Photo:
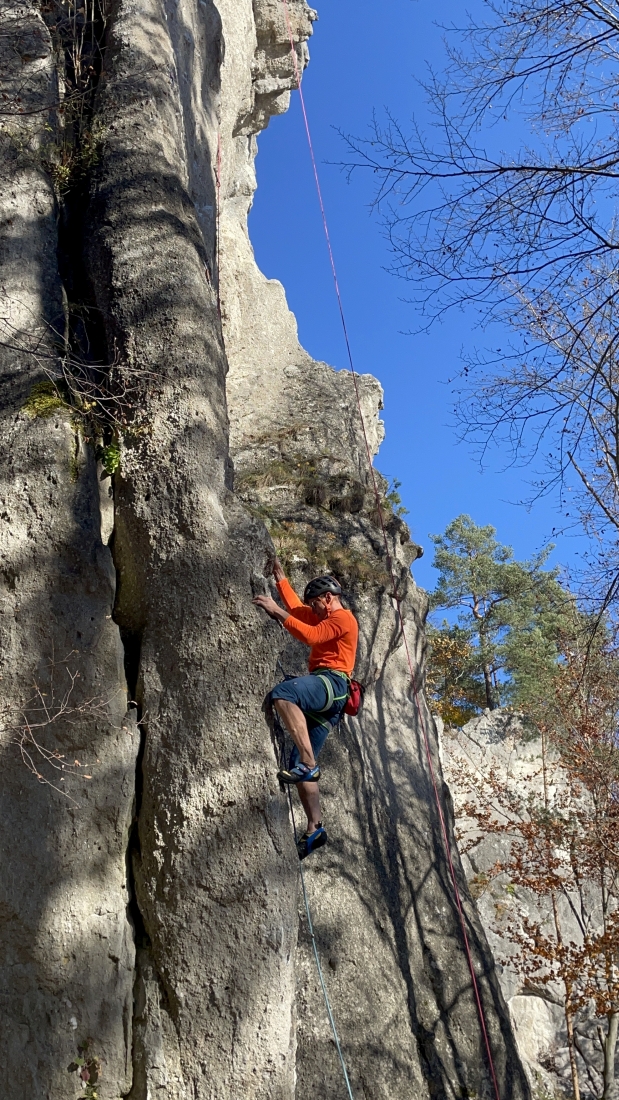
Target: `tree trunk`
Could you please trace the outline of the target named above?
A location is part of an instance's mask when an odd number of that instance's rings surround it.
[[[580,1095],[579,1080],[574,1041],[573,1016],[570,1006],[570,993],[566,987],[565,1015],[567,1031],[568,1045],[574,1100],[580,1100]]]
[[[614,1087],[615,1081],[615,1054],[619,1029],[619,1012],[615,1011],[608,1014],[608,1031],[603,1045],[604,1049],[604,1068],[603,1077],[604,1085],[603,1089],[602,1100],[613,1100],[615,1091]]]
[[[490,710],[496,709],[496,706],[493,689],[491,671],[488,665],[484,664],[483,668],[485,688],[487,705]]]

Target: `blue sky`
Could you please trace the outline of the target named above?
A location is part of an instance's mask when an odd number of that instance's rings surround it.
[[[417,582],[430,589],[435,583],[429,534],[441,532],[453,517],[466,511],[478,524],[493,523],[500,540],[513,546],[517,558],[527,558],[546,542],[559,518],[551,500],[542,500],[530,512],[516,503],[527,495],[530,470],[501,470],[500,455],[484,473],[466,446],[457,442],[451,411],[452,395],[448,380],[459,368],[461,353],[488,344],[472,313],[457,312],[427,334],[407,335],[420,321],[407,301],[407,285],[384,270],[390,260],[378,221],[369,208],[374,188],[371,176],[359,173],[350,183],[337,164],[348,157],[338,130],[363,137],[375,110],[380,115],[387,107],[402,122],[424,115],[424,95],[415,80],[425,77],[428,63],[439,68],[443,62],[442,32],[434,23],[440,6],[430,0],[393,0],[379,5],[369,0],[316,0],[319,15],[310,44],[311,61],[304,78],[305,96],[356,368],[376,375],[384,386],[386,439],[375,463],[383,474],[399,480],[413,538],[425,547],[425,557],[413,567]],[[298,323],[301,343],[315,357],[341,369],[347,362],[297,93],[286,116],[272,119],[267,131],[259,136],[258,189],[250,220],[250,233],[259,265],[268,277],[280,279]],[[552,561],[566,564],[573,560],[579,541],[565,536],[559,540]],[[462,0],[440,0],[441,22],[459,21]],[[479,0],[472,0],[467,9],[480,8]]]

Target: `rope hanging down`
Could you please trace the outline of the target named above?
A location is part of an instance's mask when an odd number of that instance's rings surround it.
[[[301,78],[287,0],[282,0],[296,81],[310,155],[323,226],[338,306],[355,393],[382,534],[385,546],[387,564],[391,577],[399,624],[403,640],[415,705],[418,712],[447,861],[451,878],[473,990],[496,1100],[501,1100],[484,1011],[473,961],[462,902],[452,858],[445,818],[438,789],[426,724],[416,685],[413,664],[404,625],[400,599],[382,511],[380,496],[360,398],[359,377],[355,369],[342,302],[321,188],[301,82]]]
[[[334,1018],[322,970],[310,912],[309,902],[307,894],[303,867],[300,863],[300,874],[308,927],[317,969],[329,1020],[342,1069],[348,1094],[349,1100],[354,1100]],[[293,825],[294,836],[296,845],[298,839],[290,786],[288,789],[288,795]]]
[[[329,1021],[332,1031],[337,1052],[341,1065],[349,1099],[354,1100],[350,1083],[332,1010],[321,965],[312,921],[302,861],[299,865],[303,896],[309,933],[321,987]],[[273,705],[271,711],[279,745],[280,767],[284,767],[286,762],[285,745],[285,732],[277,711]],[[298,842],[298,836],[292,798],[291,787],[287,786],[287,792],[294,834],[295,846]],[[285,679],[286,673],[278,657],[277,663]]]
[[[341,1065],[349,1099],[354,1100],[350,1083],[332,1010],[320,961],[317,944],[314,932],[302,863],[299,864],[303,896],[309,933],[311,938],[314,956],[329,1021],[332,1031],[336,1048]],[[272,705],[271,712],[279,747],[280,767],[284,767],[286,762],[285,743],[285,731],[276,709]],[[292,798],[291,787],[287,786],[287,792],[294,835],[295,845],[299,843]],[[277,663],[285,679],[286,673],[278,657]]]

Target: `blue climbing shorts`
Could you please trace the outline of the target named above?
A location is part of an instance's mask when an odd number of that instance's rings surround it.
[[[345,676],[329,670],[321,670],[302,677],[290,677],[276,685],[270,692],[271,701],[282,699],[299,705],[306,718],[311,743],[315,758],[317,758],[332,727],[339,722],[348,698],[348,682]],[[294,767],[300,758],[295,745],[291,753],[289,767]],[[325,679],[331,684],[331,691],[327,687]]]

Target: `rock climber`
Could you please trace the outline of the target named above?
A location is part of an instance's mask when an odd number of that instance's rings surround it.
[[[322,824],[318,784],[320,769],[316,761],[330,730],[340,719],[348,698],[350,678],[354,668],[358,638],[358,625],[353,613],[344,608],[341,601],[342,590],[336,579],[329,575],[318,576],[306,584],[302,602],[286,578],[280,562],[276,559],[273,565],[273,573],[284,608],[268,595],[255,596],[253,602],[281,624],[295,638],[310,646],[309,675],[289,678],[276,685],[270,693],[270,698],[294,743],[288,768],[278,771],[279,781],[296,785],[307,817],[307,830],[297,844],[300,859],[304,858],[327,843],[328,837]]]

